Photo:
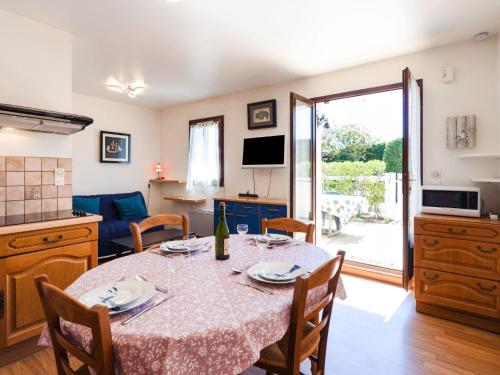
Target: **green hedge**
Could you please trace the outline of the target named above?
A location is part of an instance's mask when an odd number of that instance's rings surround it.
[[[385,194],[385,185],[383,181],[374,181],[367,179],[358,179],[358,177],[367,176],[384,176],[386,167],[385,162],[378,160],[372,160],[367,162],[340,162],[322,163],[323,185],[323,192],[338,192],[347,195],[360,195],[366,198],[370,206],[370,210],[374,212],[379,219],[381,217],[380,210],[380,205],[384,202]],[[327,180],[327,176],[345,177],[341,179],[333,180]]]

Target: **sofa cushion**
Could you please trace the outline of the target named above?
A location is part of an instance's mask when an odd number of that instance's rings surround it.
[[[119,215],[113,200],[133,196],[139,196],[143,203],[145,204],[143,196],[140,191],[137,191],[129,193],[105,194],[78,196],[73,197],[82,197],[89,198],[100,197],[100,214],[103,218],[104,221],[109,220],[120,220]]]
[[[131,220],[139,217],[143,217],[147,216],[147,211],[144,205],[143,201],[139,196],[135,195],[130,197],[118,199],[113,200],[114,203],[118,211],[119,215],[122,220]]]
[[[99,214],[100,212],[100,197],[88,197],[74,196],[72,201],[73,207],[74,210],[78,210],[94,214]]]

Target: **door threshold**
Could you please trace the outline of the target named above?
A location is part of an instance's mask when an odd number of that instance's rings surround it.
[[[388,283],[393,284],[399,286],[403,286],[403,278],[402,271],[394,270],[377,266],[366,264],[359,263],[347,260],[345,260],[342,268],[342,272],[356,276],[358,276],[369,279]]]

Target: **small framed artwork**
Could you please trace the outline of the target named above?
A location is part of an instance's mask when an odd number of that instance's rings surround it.
[[[130,134],[102,131],[100,133],[100,162],[105,163],[130,163],[130,144],[131,138]]]
[[[264,128],[277,127],[276,114],[276,100],[270,100],[247,104],[248,126],[248,130],[259,129]]]

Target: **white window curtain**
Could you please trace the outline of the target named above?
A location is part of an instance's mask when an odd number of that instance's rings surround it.
[[[189,162],[188,167],[187,190],[203,193],[213,193],[219,191],[220,175],[219,142],[219,126],[218,122],[209,121],[197,124],[190,127]]]

